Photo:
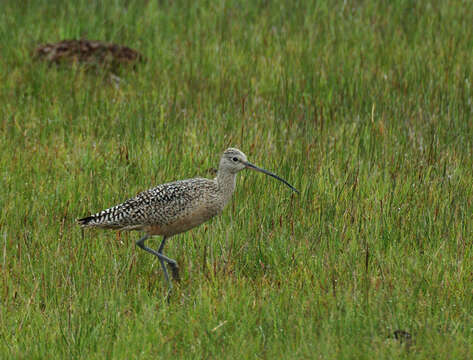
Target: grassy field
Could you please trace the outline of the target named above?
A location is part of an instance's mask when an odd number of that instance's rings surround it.
[[[268,359],[468,359],[473,357],[473,230],[472,215],[473,89],[473,3],[468,1],[359,0],[337,1],[85,1],[6,1],[0,4],[0,355],[3,359],[153,359],[157,358]],[[280,174],[302,191],[299,196],[274,179],[246,171],[238,176],[236,193],[221,217],[169,241],[165,252],[180,263],[182,279],[168,303],[163,299],[166,288],[158,260],[134,246],[140,234],[79,229],[74,220],[122,201],[142,190],[164,182],[197,176],[212,177],[222,151],[229,146],[241,148],[252,162]],[[134,71],[121,71],[122,85],[117,89],[101,74],[75,66],[51,67],[31,60],[30,53],[38,43],[81,37],[124,43],[141,51],[148,61]],[[397,328],[410,332],[413,342],[401,344],[391,337]],[[157,248],[159,238],[148,243]]]

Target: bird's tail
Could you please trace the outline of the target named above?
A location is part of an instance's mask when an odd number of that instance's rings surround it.
[[[82,227],[96,227],[108,229],[119,229],[124,227],[129,224],[125,223],[123,217],[124,212],[123,210],[127,208],[122,204],[110,208],[89,216],[77,219],[77,223]]]
[[[95,216],[86,216],[88,217],[81,218],[76,220],[78,224],[82,227],[88,227],[96,225],[94,224]]]

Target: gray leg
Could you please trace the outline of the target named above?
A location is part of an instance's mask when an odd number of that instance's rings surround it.
[[[162,254],[162,251],[165,245],[166,237],[164,237],[158,251],[152,249],[145,246],[144,243],[149,237],[147,233],[136,243],[139,247],[148,252],[156,256],[159,260],[161,264],[164,274],[165,278],[170,290],[172,289],[172,284],[169,279],[168,273],[165,264],[165,262],[169,264],[171,268],[172,272],[174,278],[178,280],[179,279],[179,275],[177,263],[175,260],[169,258]]]
[[[177,263],[175,260],[168,258],[164,255],[163,256],[162,251],[165,245],[167,239],[168,238],[164,236],[160,246],[158,250],[158,253],[162,255],[163,260],[167,262],[171,268],[172,274],[174,280],[179,282],[180,281],[179,270]]]

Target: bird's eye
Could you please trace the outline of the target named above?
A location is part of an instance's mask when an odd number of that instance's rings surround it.
[[[237,157],[233,157],[232,161],[233,160],[235,162],[239,161],[238,160],[238,158]]]

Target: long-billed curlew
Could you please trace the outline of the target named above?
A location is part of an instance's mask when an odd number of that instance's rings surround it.
[[[140,193],[134,197],[120,204],[90,216],[78,219],[78,223],[83,227],[95,227],[122,230],[138,230],[146,233],[136,244],[143,249],[159,258],[169,289],[173,289],[164,262],[169,265],[175,280],[179,280],[179,271],[176,261],[165,256],[162,252],[167,239],[172,236],[186,231],[199,225],[221,213],[233,194],[236,182],[236,174],[243,169],[249,169],[258,171],[280,180],[296,192],[299,192],[285,180],[270,172],[248,162],[246,155],[236,148],[229,148],[222,154],[216,178],[212,179],[200,178],[195,178],[167,183]],[[157,251],[147,247],[143,244],[152,235],[162,235],[163,239]]]

